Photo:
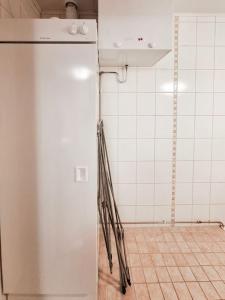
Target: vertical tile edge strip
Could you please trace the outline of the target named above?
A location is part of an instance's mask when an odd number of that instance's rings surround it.
[[[175,16],[174,19],[174,57],[174,71],[173,77],[174,81],[173,96],[173,129],[172,150],[172,192],[171,197],[172,195],[171,202],[171,223],[173,227],[175,225],[176,207],[176,168],[177,146],[177,107],[178,85],[178,63],[179,57],[178,59],[179,35],[179,16]]]

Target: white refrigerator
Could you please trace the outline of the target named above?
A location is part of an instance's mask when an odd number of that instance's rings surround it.
[[[96,143],[97,65],[96,22],[92,20],[64,20],[51,19],[47,20],[0,20],[0,188],[1,263],[3,292],[10,300],[55,299],[96,300],[97,266],[97,148]]]

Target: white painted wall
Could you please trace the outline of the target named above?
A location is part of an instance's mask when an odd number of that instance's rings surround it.
[[[225,12],[225,1],[223,0],[173,0],[174,4],[174,12],[183,13],[206,13],[204,14],[211,13],[221,13]]]
[[[41,10],[36,0],[0,0],[0,18],[39,18],[40,16]]]

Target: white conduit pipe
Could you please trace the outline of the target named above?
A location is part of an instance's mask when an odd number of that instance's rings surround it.
[[[65,0],[66,14],[66,19],[78,19],[78,5],[76,0]]]

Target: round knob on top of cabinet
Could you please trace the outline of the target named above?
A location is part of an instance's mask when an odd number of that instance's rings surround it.
[[[83,35],[87,35],[89,30],[89,29],[86,23],[82,23],[84,24],[80,25],[79,29],[79,33]]]
[[[73,23],[69,29],[69,33],[72,35],[76,35],[78,30],[77,26],[74,22],[74,25]]]

